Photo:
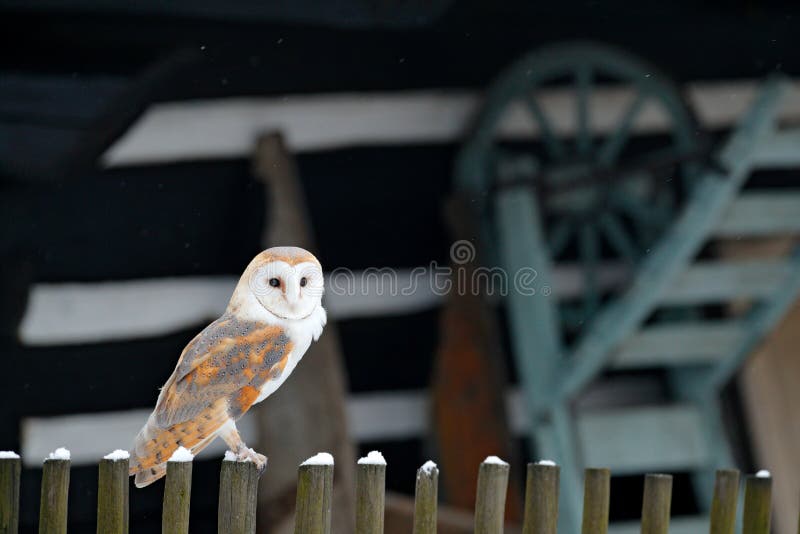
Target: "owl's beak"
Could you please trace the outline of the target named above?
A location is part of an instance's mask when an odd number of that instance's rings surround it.
[[[292,283],[287,285],[288,287],[286,288],[285,295],[286,300],[289,305],[293,310],[299,303],[300,298],[301,294],[301,289],[298,280],[292,280]]]

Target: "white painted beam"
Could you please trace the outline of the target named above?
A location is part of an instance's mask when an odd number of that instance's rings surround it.
[[[305,95],[264,98],[238,98],[158,104],[150,108],[104,155],[107,166],[166,163],[177,161],[248,157],[252,152],[256,137],[265,131],[278,130],[283,132],[290,148],[296,152],[320,151],[354,146],[447,143],[460,142],[467,133],[471,121],[481,103],[481,93],[468,91],[428,90],[394,93],[358,93]],[[728,128],[736,122],[750,103],[760,83],[753,79],[710,83],[693,83],[686,86],[687,95],[703,126],[708,129]],[[592,122],[594,131],[605,134],[615,126],[633,96],[631,90],[622,86],[599,87],[591,97]],[[567,135],[574,132],[574,99],[569,89],[554,89],[541,92],[542,106],[546,111],[556,132]],[[539,133],[522,105],[512,107],[502,121],[499,135],[511,139],[535,138]],[[646,105],[633,127],[636,133],[654,133],[663,131],[669,123],[666,116],[656,106]],[[782,118],[800,118],[800,93],[793,91],[785,105]]]
[[[30,346],[81,344],[159,336],[209,322],[222,314],[237,282],[237,277],[187,277],[94,283],[42,284],[33,286],[19,332],[20,342]],[[379,276],[359,271],[338,282],[339,292],[332,291],[329,276],[324,304],[332,319],[406,314],[432,308],[442,299],[434,290],[429,273],[421,277],[412,276],[412,270],[395,270],[390,281]]]
[[[135,436],[151,414],[149,409],[136,409],[128,411],[89,413],[50,417],[33,417],[24,419],[21,427],[22,443],[21,453],[26,466],[38,466],[47,454],[57,447],[64,446],[71,450],[73,463],[79,465],[95,465],[102,456],[115,449],[129,449]],[[421,390],[351,394],[347,401],[348,432],[355,442],[368,442],[413,439],[424,436],[430,431],[428,418],[430,413],[428,392]],[[653,400],[652,393],[657,390],[651,380],[628,380],[596,384],[586,392],[578,406],[590,405],[594,409],[616,405],[622,402],[645,402]],[[521,392],[511,388],[506,397],[509,420],[512,431],[517,435],[527,432],[528,422]],[[255,417],[245,416],[236,423],[245,441],[254,443],[256,439]],[[201,455],[201,459],[223,454],[226,445],[220,440],[216,440]]]
[[[221,276],[217,277],[188,277],[93,283],[40,284],[33,286],[19,332],[20,342],[29,346],[84,344],[159,336],[204,324],[218,317],[223,313],[237,281],[236,277]],[[444,269],[433,265],[425,268],[393,270],[386,268],[328,275],[324,304],[331,318],[336,320],[409,314],[436,308],[447,291],[433,269]],[[585,283],[578,265],[560,265],[555,269],[553,284],[556,298],[573,298],[581,294]],[[618,287],[628,278],[625,266],[609,264],[602,267],[598,276],[599,285],[605,288]],[[508,275],[509,290],[513,290],[514,275]]]

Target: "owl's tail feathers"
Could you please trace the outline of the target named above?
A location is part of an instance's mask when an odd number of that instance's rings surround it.
[[[197,416],[197,420],[191,420],[177,424],[165,429],[157,424],[152,415],[136,437],[131,452],[129,476],[135,475],[135,485],[140,488],[147,486],[164,476],[166,472],[166,463],[179,446],[183,446],[196,455],[210,444],[216,436],[219,428],[228,418],[227,413],[217,407],[216,403]]]
[[[173,437],[172,433],[159,427],[151,416],[136,437],[131,452],[129,475],[135,475],[135,485],[139,488],[147,486],[164,476],[166,472],[166,462],[179,445],[177,440]]]

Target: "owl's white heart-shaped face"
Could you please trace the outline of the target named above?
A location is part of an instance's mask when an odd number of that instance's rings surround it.
[[[250,289],[258,301],[267,311],[280,318],[290,320],[296,320],[308,317],[315,309],[321,305],[321,299],[324,292],[324,277],[319,263],[309,261],[292,264],[279,260],[273,260],[261,266],[252,273],[249,280]]]

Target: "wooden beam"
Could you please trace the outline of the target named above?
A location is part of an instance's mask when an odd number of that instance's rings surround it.
[[[477,467],[487,456],[494,455],[515,459],[519,456],[514,448],[505,407],[504,393],[507,385],[507,377],[497,325],[491,307],[475,288],[449,291],[440,318],[440,339],[435,356],[431,390],[433,406],[433,430],[442,469],[442,484],[445,503],[471,510],[475,505],[475,489],[478,479]],[[447,217],[453,239],[457,240],[476,235],[474,222],[464,199],[455,197],[447,206]],[[475,268],[481,264],[474,258],[467,263],[452,263],[453,272],[452,279],[454,289],[458,287],[458,280],[474,280]],[[522,500],[518,484],[511,483],[507,503],[508,516],[512,520],[519,520],[521,516]]]
[[[293,497],[296,491],[296,467],[305,459],[320,451],[329,451],[341,466],[351,466],[355,460],[354,448],[349,433],[345,407],[346,381],[336,324],[329,322],[318,342],[312,344],[302,362],[280,390],[255,409],[258,420],[259,445],[266,454],[281,454],[281,461],[270,464],[269,475],[263,478],[260,494],[260,528],[273,534],[292,531],[293,511]],[[313,232],[295,162],[280,134],[268,133],[258,138],[254,159],[254,173],[264,185],[268,217],[263,234],[263,246],[292,245],[314,250]],[[354,477],[351,469],[343,468],[338,471],[333,490],[333,532],[354,532]]]
[[[310,152],[360,146],[447,143],[457,143],[463,138],[481,101],[481,95],[472,91],[443,90],[324,94],[266,98],[237,98],[156,104],[106,153],[104,160],[108,166],[136,165],[186,160],[244,157],[249,152],[253,137],[260,131],[279,129],[284,132],[290,149],[296,152]],[[687,84],[687,92],[706,129],[730,128],[746,110],[758,88],[759,81],[731,81]],[[634,95],[630,87],[599,87],[592,93],[590,105],[594,112],[593,127],[598,135],[611,132]],[[541,100],[553,122],[555,132],[566,137],[574,134],[573,95],[570,90],[557,88],[542,91]],[[511,140],[538,138],[538,131],[523,105],[510,107],[500,127],[499,136]],[[659,134],[670,127],[669,119],[657,109],[645,108],[634,126],[635,134]],[[800,117],[800,94],[792,94],[781,114],[788,119]]]

